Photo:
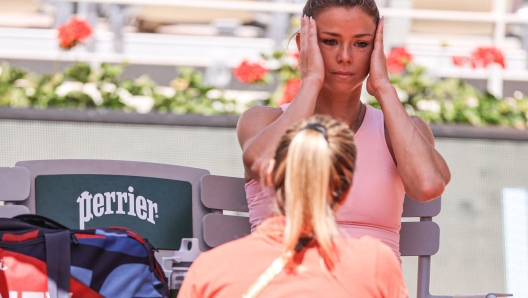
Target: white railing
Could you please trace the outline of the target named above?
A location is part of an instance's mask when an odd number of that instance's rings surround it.
[[[60,0],[63,2],[85,2],[105,4],[114,4],[166,6],[200,8],[230,10],[235,10],[261,12],[280,12],[298,14],[302,12],[304,4],[299,3],[256,1],[238,1],[220,0],[216,1],[206,0]],[[506,1],[502,0],[495,0],[497,9],[491,12],[478,12],[438,10],[411,9],[384,7],[380,7],[380,12],[383,16],[390,17],[397,17],[418,19],[457,21],[480,22],[485,22],[496,23],[496,22],[528,24],[528,19],[520,17],[512,13],[506,13]]]
[[[383,16],[390,17],[433,20],[455,21],[478,22],[495,23],[494,43],[499,49],[504,42],[507,24],[528,24],[528,18],[524,18],[514,13],[507,13],[507,0],[494,0],[493,5],[493,11],[489,12],[479,12],[436,10],[408,9],[385,7],[380,7],[380,12]],[[60,0],[64,2],[85,2],[105,4],[146,5],[152,5],[199,8],[210,9],[235,10],[262,12],[273,12],[294,13],[301,14],[304,3],[290,3],[283,0],[271,1],[240,1],[218,0],[214,1],[208,0],[79,0]]]

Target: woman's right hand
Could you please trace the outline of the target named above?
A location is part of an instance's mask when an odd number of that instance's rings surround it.
[[[300,62],[299,69],[303,80],[313,79],[322,84],[324,80],[324,64],[318,43],[316,21],[311,17],[303,16],[301,19],[300,44]]]

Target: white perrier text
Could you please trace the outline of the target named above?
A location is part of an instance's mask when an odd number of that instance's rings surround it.
[[[104,215],[119,214],[124,214],[136,217],[142,220],[145,220],[155,225],[155,218],[158,218],[158,205],[151,200],[146,199],[142,196],[135,197],[133,193],[134,189],[131,185],[128,189],[129,192],[105,192],[104,194],[98,193],[92,196],[88,191],[84,191],[77,199],[77,203],[79,204],[79,228],[84,229],[86,223],[95,217],[100,217]]]

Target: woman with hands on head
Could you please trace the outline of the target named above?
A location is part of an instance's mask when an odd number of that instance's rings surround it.
[[[428,125],[420,117],[407,115],[388,77],[383,42],[384,19],[379,17],[379,12],[374,0],[308,0],[304,8],[300,32],[295,36],[300,55],[301,86],[292,103],[276,108],[255,106],[249,109],[240,117],[237,127],[238,139],[243,151],[243,162],[245,167],[246,189],[250,221],[253,229],[271,214],[271,195],[261,186],[262,172],[271,158],[281,136],[292,123],[315,114],[328,115],[349,125],[355,135],[358,151],[357,170],[354,182],[355,187],[349,192],[349,199],[336,215],[338,225],[354,238],[369,235],[379,239],[391,247],[399,258],[399,234],[404,194],[415,200],[425,202],[441,196],[450,179],[450,171],[444,159],[434,148],[434,137]],[[381,107],[381,111],[364,104],[360,100],[362,85],[366,79],[367,92],[376,98]]]
[[[366,297],[406,298],[407,292],[400,266],[392,251],[378,240],[367,236],[360,239],[351,238],[341,234],[333,215],[346,202],[355,171],[356,151],[352,132],[347,125],[324,116],[314,116],[298,122],[283,135],[265,172],[265,183],[275,190],[273,216],[267,219],[250,235],[227,243],[200,255],[190,268],[179,293],[179,298],[240,297],[246,298],[263,297]]]

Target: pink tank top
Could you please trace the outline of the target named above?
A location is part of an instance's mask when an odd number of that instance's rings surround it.
[[[385,140],[383,112],[368,105],[362,125],[356,133],[354,138],[358,153],[352,188],[345,203],[336,214],[336,219],[340,227],[352,237],[359,238],[366,235],[377,238],[389,246],[399,259],[399,233],[401,226],[401,217],[405,192],[404,187]],[[250,180],[245,186],[249,210],[249,216],[252,230],[271,214],[272,202],[272,195],[270,190],[264,189],[254,180]],[[284,105],[280,107],[285,110],[288,105]]]

